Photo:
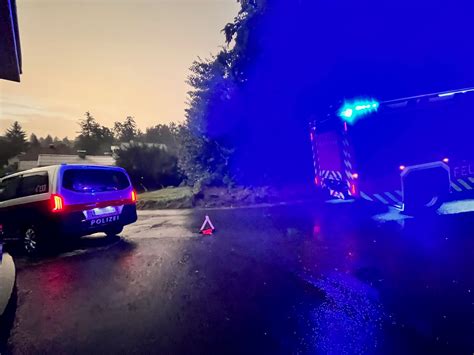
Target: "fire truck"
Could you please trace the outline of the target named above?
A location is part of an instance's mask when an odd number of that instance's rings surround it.
[[[448,91],[384,101],[369,98],[346,101],[317,118],[310,123],[310,134],[312,145],[315,177],[314,182],[319,189],[331,197],[341,199],[358,199],[395,206],[406,211],[436,210],[444,201],[468,195],[474,191],[474,87],[452,91]]]

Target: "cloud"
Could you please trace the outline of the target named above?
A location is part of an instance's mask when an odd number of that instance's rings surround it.
[[[65,136],[73,137],[78,128],[77,125],[77,115],[74,107],[70,107],[57,105],[38,104],[33,99],[25,97],[9,97],[5,96],[0,98],[0,136],[14,121],[18,121],[29,134],[34,133],[40,136],[44,136],[48,134],[57,135],[62,137]]]
[[[0,105],[0,109],[1,115],[0,119],[8,119],[21,117],[25,118],[44,117],[49,117],[53,116],[62,117],[65,119],[74,119],[71,117],[71,113],[64,110],[58,110],[58,108],[51,107],[47,107],[35,104],[28,104],[6,101],[1,100]]]

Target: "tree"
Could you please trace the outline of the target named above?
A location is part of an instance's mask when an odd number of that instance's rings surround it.
[[[62,144],[66,145],[64,146],[72,147],[73,143],[73,142],[70,141],[68,137],[64,137],[61,142],[62,142]]]
[[[217,55],[207,60],[197,59],[190,68],[191,72],[188,78],[188,83],[192,88],[188,95],[188,107],[186,111],[186,122],[181,128],[180,136],[179,165],[192,185],[203,178],[217,183],[249,181],[248,175],[261,177],[268,175],[258,169],[265,164],[265,158],[255,170],[239,165],[237,151],[247,153],[245,147],[248,142],[249,124],[259,121],[254,117],[247,122],[246,102],[242,99],[245,85],[248,79],[246,66],[252,63],[252,57],[248,54],[249,39],[248,35],[255,19],[259,17],[264,10],[266,1],[260,0],[241,0],[241,10],[232,23],[228,24],[224,30],[227,43],[236,42],[232,49],[223,48]]]
[[[36,149],[40,147],[40,142],[37,136],[33,133],[30,136],[29,141],[30,147]]]
[[[232,124],[232,116],[225,110],[221,110],[233,95],[235,88],[235,81],[230,70],[231,56],[230,52],[223,50],[219,55],[208,60],[196,60],[191,67],[191,73],[188,78],[188,84],[193,88],[188,94],[189,103],[186,112],[186,123],[180,128],[179,137],[179,166],[185,174],[190,184],[194,184],[200,180],[206,180],[213,184],[222,184],[232,178],[229,169],[229,159],[233,151],[233,146],[228,143],[225,138]]]
[[[139,131],[137,130],[137,126],[135,121],[133,117],[127,116],[123,123],[121,122],[115,122],[114,127],[114,131],[117,141],[122,142],[129,142],[135,140],[139,135]]]
[[[143,138],[144,141],[148,143],[156,143],[165,144],[170,152],[177,152],[178,148],[178,127],[174,122],[169,124],[159,124],[153,127],[147,128]]]
[[[44,138],[40,138],[40,142],[42,147],[50,147],[53,143],[53,138],[49,134]]]
[[[0,137],[0,169],[8,163],[8,159],[12,157],[13,155],[10,149],[10,145],[8,141],[3,137]]]
[[[178,170],[177,161],[177,157],[169,153],[167,150],[155,147],[148,147],[138,143],[132,143],[127,149],[119,150],[117,154],[117,165],[126,169],[130,176],[134,186],[139,189],[143,190],[161,188],[168,186],[177,186],[181,182],[182,178]]]
[[[75,147],[79,150],[85,150],[89,154],[101,154],[110,151],[110,148],[114,141],[114,136],[112,131],[108,128],[99,124],[91,114],[90,112],[85,112],[85,118],[79,121],[79,124],[81,129],[78,136],[76,138]]]
[[[26,138],[26,134],[19,123],[19,122],[15,121],[9,129],[8,128],[5,134],[5,137],[9,145],[9,149],[12,155],[13,156],[17,155],[22,152],[23,152],[28,148],[28,144]]]

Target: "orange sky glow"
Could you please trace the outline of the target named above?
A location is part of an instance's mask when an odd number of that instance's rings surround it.
[[[23,63],[22,83],[0,81],[0,135],[15,120],[20,122],[28,134],[35,133],[39,136],[75,137],[78,129],[77,121],[82,118],[85,111],[90,111],[102,125],[112,126],[114,121],[122,120],[129,115],[133,116],[141,129],[161,123],[178,122],[183,121],[186,104],[186,92],[190,89],[185,82],[192,61],[199,56],[204,58],[216,53],[224,43],[224,36],[221,30],[238,13],[239,5],[235,0],[46,0],[17,0]]]

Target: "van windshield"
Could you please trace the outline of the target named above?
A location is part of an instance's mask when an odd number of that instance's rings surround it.
[[[130,183],[128,177],[122,172],[117,170],[95,169],[69,169],[64,172],[62,186],[66,189],[78,192],[88,193],[93,192],[114,191],[123,190],[129,187]]]

